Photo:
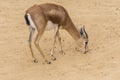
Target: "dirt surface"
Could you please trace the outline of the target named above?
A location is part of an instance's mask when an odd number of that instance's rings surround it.
[[[120,78],[120,0],[65,0],[31,0],[1,0],[0,3],[0,80],[119,80]],[[64,52],[67,54],[63,55],[59,54],[59,48],[57,43],[55,50],[55,55],[57,59],[56,61],[52,61],[52,64],[48,65],[43,63],[43,60],[35,46],[33,44],[35,55],[39,61],[40,62],[36,64],[32,62],[32,59],[30,51],[28,45],[28,39],[29,31],[28,27],[25,23],[24,18],[24,14],[26,9],[35,4],[38,4],[45,3],[48,2],[59,4],[65,7],[67,10],[75,25],[76,24],[80,24],[85,25],[89,36],[89,47],[90,51],[86,54],[81,53],[81,51],[74,49],[77,47],[74,41],[70,35],[64,30],[60,30]],[[41,39],[40,44],[42,49],[44,53],[50,61],[49,53],[52,46],[53,37],[54,31],[52,30],[50,31],[45,31],[45,32]]]

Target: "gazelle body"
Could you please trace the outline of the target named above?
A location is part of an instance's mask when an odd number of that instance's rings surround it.
[[[45,61],[45,62],[50,63],[45,57],[39,45],[39,41],[41,37],[45,30],[47,24],[50,20],[53,24],[57,24],[55,32],[53,46],[51,50],[51,55],[54,61],[55,59],[54,54],[54,50],[56,39],[57,37],[60,45],[61,52],[64,53],[62,48],[61,39],[59,32],[59,28],[61,27],[65,29],[73,38],[80,47],[81,47],[81,43],[85,42],[85,51],[86,53],[86,48],[88,41],[88,36],[83,26],[80,30],[80,33],[74,25],[72,21],[64,7],[63,7],[59,5],[48,3],[45,4],[35,5],[26,10],[25,17],[25,19],[28,26],[29,24],[30,32],[29,41],[29,45],[32,55],[34,62],[37,62],[37,60],[34,55],[33,52],[31,44],[32,38],[32,36],[35,30],[36,27],[38,32],[34,42],[36,47],[37,47],[40,53]]]

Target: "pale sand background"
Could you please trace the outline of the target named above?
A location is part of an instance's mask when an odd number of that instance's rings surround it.
[[[120,0],[65,0],[13,0],[1,0],[0,3],[0,80],[120,80]],[[91,51],[86,54],[82,54],[81,52],[75,50],[76,45],[75,43],[69,34],[64,30],[60,30],[62,38],[63,48],[66,54],[64,56],[59,54],[58,45],[56,45],[56,49],[55,49],[57,60],[53,62],[52,63],[51,65],[45,64],[43,64],[43,61],[38,51],[34,47],[34,51],[36,56],[39,61],[38,65],[34,63],[33,64],[30,51],[28,45],[28,41],[27,43],[29,31],[24,21],[24,11],[28,8],[34,4],[39,4],[47,2],[50,2],[59,4],[64,6],[67,10],[72,19],[75,24],[84,24],[89,35],[90,41],[89,46],[90,50]],[[40,42],[42,49],[48,58],[50,58],[48,54],[50,51],[51,46],[53,39],[53,30],[51,31],[46,31],[42,37],[41,41]]]

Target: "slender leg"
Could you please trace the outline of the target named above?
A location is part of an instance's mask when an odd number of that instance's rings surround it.
[[[34,63],[37,63],[38,62],[33,53],[31,42],[32,42],[32,37],[35,30],[35,29],[31,27],[30,29],[30,33],[28,43],[29,41],[29,46],[32,56]]]
[[[54,56],[54,51],[56,40],[57,35],[59,28],[57,26],[55,29],[55,33],[53,42],[53,46],[51,50],[51,54],[50,55],[52,56],[52,60],[56,60],[56,58]]]
[[[39,45],[39,41],[44,31],[45,30],[40,30],[42,31],[39,31],[37,35],[34,43],[35,43],[35,45],[39,51],[41,55],[45,61],[46,63],[50,64],[51,62],[46,59],[45,56],[42,51]]]
[[[60,34],[58,29],[57,35],[59,43],[61,55],[62,53],[64,55],[65,54],[62,48],[62,46]]]

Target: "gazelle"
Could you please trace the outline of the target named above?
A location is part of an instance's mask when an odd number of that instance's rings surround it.
[[[51,62],[47,60],[42,51],[39,45],[39,41],[41,37],[45,30],[47,23],[51,21],[53,24],[57,24],[55,32],[53,46],[51,50],[51,55],[53,60],[57,59],[54,56],[54,50],[56,39],[57,37],[60,45],[61,51],[63,53],[64,53],[62,47],[61,42],[61,38],[59,34],[60,34],[59,31],[60,27],[64,28],[72,37],[78,45],[80,47],[81,47],[81,43],[84,43],[85,45],[85,49],[84,53],[86,53],[87,50],[86,50],[88,42],[88,36],[83,26],[78,32],[77,28],[76,28],[68,14],[68,13],[65,8],[59,5],[54,4],[50,3],[44,3],[46,4],[34,5],[28,9],[26,10],[25,17],[26,23],[29,27],[30,29],[29,41],[29,45],[33,60],[35,63],[38,62],[34,55],[31,43],[32,41],[32,37],[36,27],[38,32],[34,42],[35,45],[39,51],[41,55],[45,61],[46,63],[50,64]]]

